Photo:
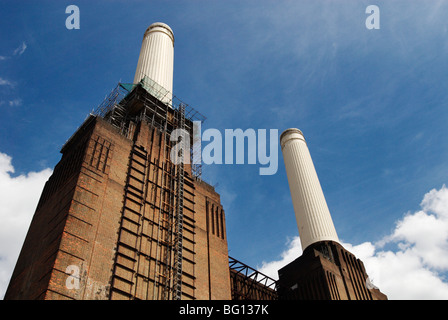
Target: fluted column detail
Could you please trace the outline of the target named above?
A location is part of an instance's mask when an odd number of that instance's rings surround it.
[[[172,94],[173,90],[173,75],[174,53],[174,36],[170,27],[163,23],[154,23],[148,27],[144,35],[141,49],[136,71],[134,79],[134,83],[138,83],[145,75],[157,83]],[[162,99],[165,102],[170,102],[172,98],[171,94]]]
[[[300,237],[303,250],[311,244],[319,241],[328,240],[339,242],[337,234],[314,166],[314,165],[304,137],[301,131],[297,129],[287,129],[282,134],[280,138],[281,146],[293,204]]]

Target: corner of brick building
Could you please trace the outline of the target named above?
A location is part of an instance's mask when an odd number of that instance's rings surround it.
[[[131,139],[120,134],[116,128],[101,118],[93,116],[86,120],[61,151],[63,155],[45,186],[4,299],[161,299],[160,287],[155,288],[156,278],[153,252],[156,245],[155,232],[157,208],[160,197],[157,192],[161,187],[158,177],[161,171],[160,164],[167,159],[163,151],[162,132],[141,122],[129,132]],[[201,300],[218,299],[230,299],[230,280],[224,210],[221,205],[219,196],[210,185],[191,177],[191,167],[186,166],[186,220],[189,224],[184,228],[186,241],[184,248],[184,298]],[[146,179],[156,187],[148,198],[139,218],[124,194],[126,188],[136,182],[128,181],[131,171],[132,151],[135,146],[147,151],[149,160]],[[78,288],[67,287],[67,280],[71,275],[78,280]],[[79,273],[71,274],[70,265],[78,268]],[[130,248],[139,241],[139,248]],[[136,169],[134,176],[140,175]]]
[[[195,180],[195,201],[196,221],[197,253],[197,266],[198,268],[196,281],[198,294],[197,299],[202,300],[231,300],[230,276],[227,239],[226,232],[225,213],[220,200],[220,195],[216,193],[213,187],[203,181]]]

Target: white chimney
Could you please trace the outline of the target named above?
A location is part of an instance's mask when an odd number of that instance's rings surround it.
[[[303,250],[311,244],[325,240],[339,241],[317,174],[308,148],[304,137],[301,131],[293,128],[285,130],[280,137],[280,141],[288,180],[301,242]]]
[[[157,22],[150,25],[146,31],[143,38],[142,45],[136,71],[134,79],[134,83],[137,83],[146,76],[168,91],[170,94],[160,99],[164,102],[168,103],[172,100],[173,82],[174,46],[174,34],[170,27],[163,23]]]

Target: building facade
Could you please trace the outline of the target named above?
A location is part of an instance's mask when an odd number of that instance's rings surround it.
[[[339,243],[331,241],[322,241],[313,244],[306,248],[302,255],[292,262],[279,270],[278,291],[279,299],[284,300],[387,300],[387,296],[382,293],[370,283],[363,262],[345,249]]]
[[[192,133],[192,120],[182,105],[175,107],[163,103],[153,95],[155,89],[141,83],[127,92],[126,98],[113,100],[110,105],[89,116],[61,150],[62,157],[45,186],[4,299],[231,299],[225,217],[219,196],[211,186],[194,176],[190,164],[172,164],[170,153],[177,141],[170,141],[170,134],[177,128],[183,128],[186,133]]]

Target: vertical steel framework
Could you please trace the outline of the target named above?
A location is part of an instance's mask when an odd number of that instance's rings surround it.
[[[173,298],[176,300],[181,300],[182,290],[182,266],[183,244],[183,211],[184,189],[184,164],[182,160],[177,166],[177,202],[175,220],[175,233],[174,256],[174,275]],[[185,106],[181,103],[178,114],[178,126],[181,130],[181,140],[184,144],[186,138],[185,135]],[[183,157],[184,147],[180,151],[180,155],[181,159],[185,159]]]
[[[152,299],[175,300],[182,300],[183,225],[184,209],[184,186],[185,170],[183,161],[175,166],[165,155],[170,154],[171,144],[171,134],[173,129],[180,129],[182,142],[193,139],[185,134],[193,132],[193,121],[198,120],[203,122],[206,118],[192,108],[181,102],[174,103],[175,96],[171,104],[160,102],[167,94],[166,90],[150,79],[145,77],[139,84],[119,84],[92,113],[101,117],[117,128],[121,134],[132,140],[138,127],[143,121],[152,127],[157,128],[162,136],[160,148],[160,158],[153,164],[145,149],[134,144],[132,149],[129,170],[135,170],[133,163],[137,164],[149,169],[148,163],[152,164],[157,172],[155,179],[156,187],[160,182],[157,221],[157,243],[155,257],[154,270],[148,274],[148,279],[154,279]],[[140,215],[142,220],[145,203],[144,195],[148,187],[147,177],[149,173],[143,172],[144,178],[138,190],[126,186],[124,202],[139,199],[140,211],[135,213]],[[194,178],[201,179],[195,173],[201,173],[200,166],[196,163],[193,172]],[[137,296],[136,292],[119,292],[133,299]],[[139,244],[135,242],[135,248],[128,248],[140,255]],[[145,89],[144,93],[134,89],[139,85]],[[184,159],[184,148],[181,148],[179,156]],[[114,273],[114,279],[124,280]],[[135,255],[133,261],[140,261]],[[137,265],[128,269],[136,270]],[[173,118],[168,119],[170,113]]]

